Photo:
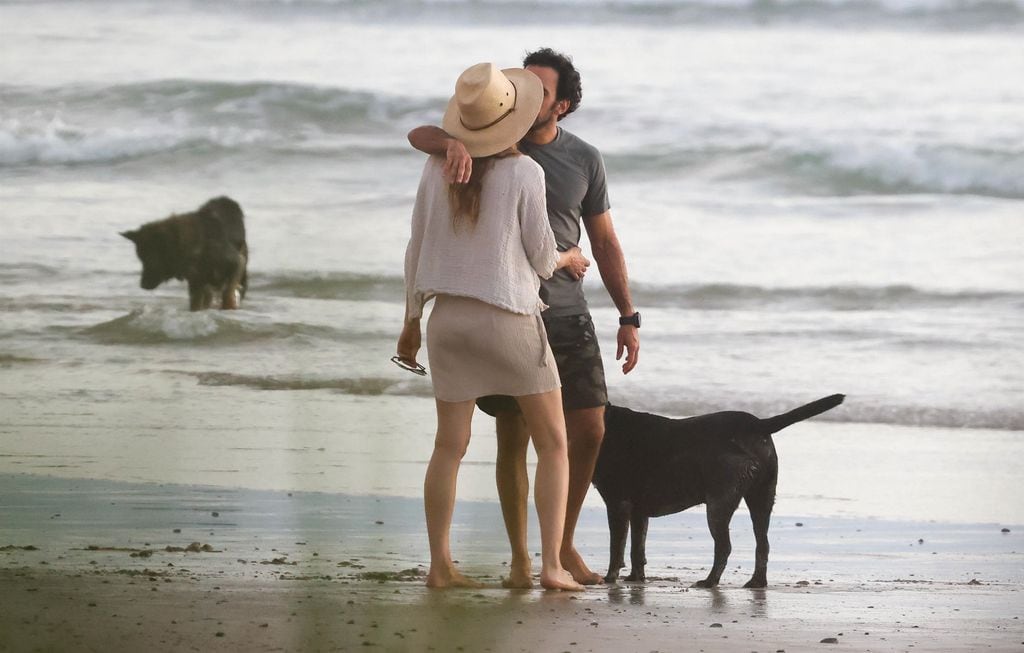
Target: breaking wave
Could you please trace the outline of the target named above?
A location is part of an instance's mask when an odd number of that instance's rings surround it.
[[[265,340],[296,339],[327,339],[338,337],[342,331],[329,327],[299,323],[273,321],[260,316],[238,312],[209,311],[187,312],[178,307],[149,306],[133,310],[128,314],[82,330],[81,334],[89,339],[103,344],[140,345],[167,343],[200,344],[234,344]],[[345,331],[345,337],[352,340],[353,334]]]
[[[854,396],[848,396],[840,409],[826,412],[813,419],[824,422],[886,424],[919,427],[992,429],[1018,431],[1024,430],[1024,412],[1018,408],[977,406],[973,408],[887,403],[876,398],[861,400]],[[725,396],[702,395],[689,398],[654,397],[649,393],[631,393],[627,390],[619,392],[612,402],[638,410],[677,417],[684,417],[725,410],[737,410],[749,412],[760,417],[769,417],[795,408],[795,403],[782,404],[777,401],[733,395]]]
[[[264,275],[250,286],[254,292],[270,295],[316,299],[337,299],[355,301],[385,301],[404,302],[405,291],[404,278],[397,276],[368,275],[344,272],[292,272],[278,274]]]
[[[112,86],[85,85],[51,88],[0,86],[6,110],[0,121],[0,167],[109,165],[129,161],[179,159],[200,163],[231,155],[262,156],[268,165],[278,164],[283,157],[369,162],[386,157],[418,157],[405,140],[407,130],[417,125],[437,123],[444,97],[414,97],[294,83],[262,82],[238,83],[174,79]],[[667,113],[645,126],[658,142],[603,152],[614,177],[715,184],[728,183],[768,184],[789,192],[810,195],[972,194],[1006,198],[1024,198],[1024,148],[1012,132],[990,133],[969,146],[956,140],[957,134],[945,130],[921,136],[889,134],[884,126],[846,137],[816,133],[803,124],[777,126],[778,133],[750,132],[750,125],[720,124],[709,130]],[[615,122],[621,116],[599,112],[590,118]]]
[[[822,143],[807,136],[781,143],[734,147],[696,147],[687,149],[605,152],[605,159],[613,174],[644,179],[685,179],[706,182],[764,182],[794,193],[815,196],[896,195],[921,194],[964,194],[1017,199],[1024,198],[1024,148],[1007,142],[1003,148],[992,148],[910,142],[857,141]]]
[[[597,24],[606,23],[666,26],[707,23],[763,25],[777,23],[811,23],[830,27],[838,25],[893,25],[953,29],[1007,27],[1024,23],[1024,4],[1019,0],[385,0],[380,2],[365,0],[221,0],[224,5],[294,12],[329,12],[357,19],[436,22],[529,24],[567,20],[577,24]]]
[[[926,308],[953,308],[994,304],[1024,309],[1024,294],[998,291],[932,291],[907,285],[794,287],[780,288],[732,284],[659,284],[631,281],[631,292],[637,303],[644,306],[711,310],[757,308],[828,310],[864,310]],[[253,291],[261,294],[331,300],[378,301],[402,302],[404,298],[404,280],[398,276],[366,275],[345,272],[323,273],[296,272],[264,275],[252,284]],[[589,292],[590,304],[597,306],[610,306],[605,292]]]
[[[406,380],[377,377],[339,378],[326,378],[297,375],[250,375],[221,372],[186,372],[196,378],[200,385],[213,386],[240,386],[258,390],[275,391],[329,391],[343,394],[375,396],[382,395],[396,395],[429,397],[433,396],[430,384],[410,383]]]
[[[633,283],[631,287],[632,293],[640,305],[685,307],[709,310],[747,308],[772,308],[826,310],[863,310],[935,308],[959,308],[975,305],[996,304],[1024,307],[1024,295],[1011,292],[981,291],[941,292],[924,290],[907,285],[895,285],[879,287],[852,286],[770,288],[756,286],[725,284],[686,285],[670,286]],[[590,293],[599,301],[604,299],[600,293]]]
[[[887,403],[876,398],[862,401],[849,396],[841,409],[827,412],[814,419],[822,421],[840,423],[869,423],[919,427],[1024,430],[1024,410],[1004,407],[983,408],[979,406],[972,409]],[[298,374],[276,375],[256,375],[225,372],[179,372],[196,378],[200,385],[242,387],[263,391],[325,391],[348,395],[369,396],[393,395],[428,398],[433,396],[430,384],[402,379],[379,377],[326,377]],[[740,410],[766,417],[791,410],[794,405],[733,394],[718,396],[702,393],[687,399],[660,397],[649,392],[635,393],[621,389],[616,391],[613,402],[636,409],[665,415],[682,417],[724,410]]]
[[[43,89],[0,85],[8,110],[0,122],[0,166],[106,164],[164,154],[189,153],[195,156],[211,156],[239,150],[264,150],[276,155],[293,153],[322,154],[410,154],[396,124],[413,126],[427,120],[444,103],[442,99],[427,100],[300,84],[264,82],[236,83],[189,80],[166,80],[111,86],[86,85]],[[380,139],[380,132],[394,132],[394,138]],[[40,113],[38,106],[54,107]]]

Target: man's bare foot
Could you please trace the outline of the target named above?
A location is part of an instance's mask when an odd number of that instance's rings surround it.
[[[601,583],[602,578],[598,573],[591,571],[583,561],[582,558],[574,548],[566,552],[564,550],[560,556],[562,566],[570,573],[575,581],[583,585],[595,585]]]
[[[525,564],[521,564],[515,561],[511,564],[509,577],[502,579],[502,587],[509,589],[531,589],[534,587],[530,562],[527,560]]]
[[[562,569],[554,572],[542,571],[540,580],[542,587],[549,590],[572,591],[584,591],[584,586],[574,580],[572,576],[568,571]]]
[[[435,571],[432,567],[428,574],[426,580],[427,587],[438,589],[453,588],[464,588],[475,589],[482,588],[483,584],[466,577],[453,566],[442,568]]]

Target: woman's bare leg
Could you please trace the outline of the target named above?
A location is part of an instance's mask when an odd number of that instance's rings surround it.
[[[436,588],[457,587],[481,587],[481,584],[466,578],[455,567],[451,557],[449,535],[455,500],[459,467],[469,443],[474,402],[447,402],[436,400],[438,424],[434,448],[424,482],[424,502],[431,560],[426,582],[428,587]]]
[[[567,454],[567,440],[560,388],[549,392],[517,397],[532,438],[538,459],[535,481],[535,500],[540,526],[542,545],[542,567],[540,579],[543,588],[578,591],[584,589],[562,566],[559,557],[565,519],[569,470]]]

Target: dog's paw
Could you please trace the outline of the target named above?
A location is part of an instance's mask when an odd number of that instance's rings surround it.
[[[646,582],[646,578],[645,574],[632,572],[624,578],[625,581],[630,582]]]
[[[766,587],[767,583],[765,578],[759,578],[755,577],[748,581],[743,587],[753,589],[762,589]]]
[[[698,581],[693,584],[692,587],[699,588],[715,588],[718,584],[717,582],[713,582],[708,579],[703,579],[705,580]]]

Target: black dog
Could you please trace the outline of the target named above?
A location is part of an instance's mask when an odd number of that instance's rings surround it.
[[[745,500],[751,515],[756,542],[755,572],[744,587],[765,588],[769,544],[767,534],[776,492],[778,459],[771,435],[793,424],[832,409],[842,403],[845,395],[836,394],[766,420],[744,412],[721,412],[682,419],[672,419],[609,405],[605,412],[605,434],[592,481],[606,503],[610,534],[610,563],[605,582],[615,582],[624,563],[624,552],[627,534],[631,528],[631,573],[625,580],[644,581],[645,545],[649,518],[675,513],[698,504],[707,503],[707,520],[715,545],[714,564],[706,579],[696,583],[697,588],[717,586],[731,551],[729,523],[741,499]]]
[[[242,210],[236,202],[226,197],[218,197],[207,202],[198,211],[169,217],[163,220],[148,223],[135,230],[120,234],[135,243],[137,254],[143,265],[141,283],[143,289],[151,290],[169,279],[187,280],[190,300],[190,309],[194,311],[210,308],[215,291],[221,298],[221,308],[228,309],[238,308],[247,286],[247,270],[248,254]]]

